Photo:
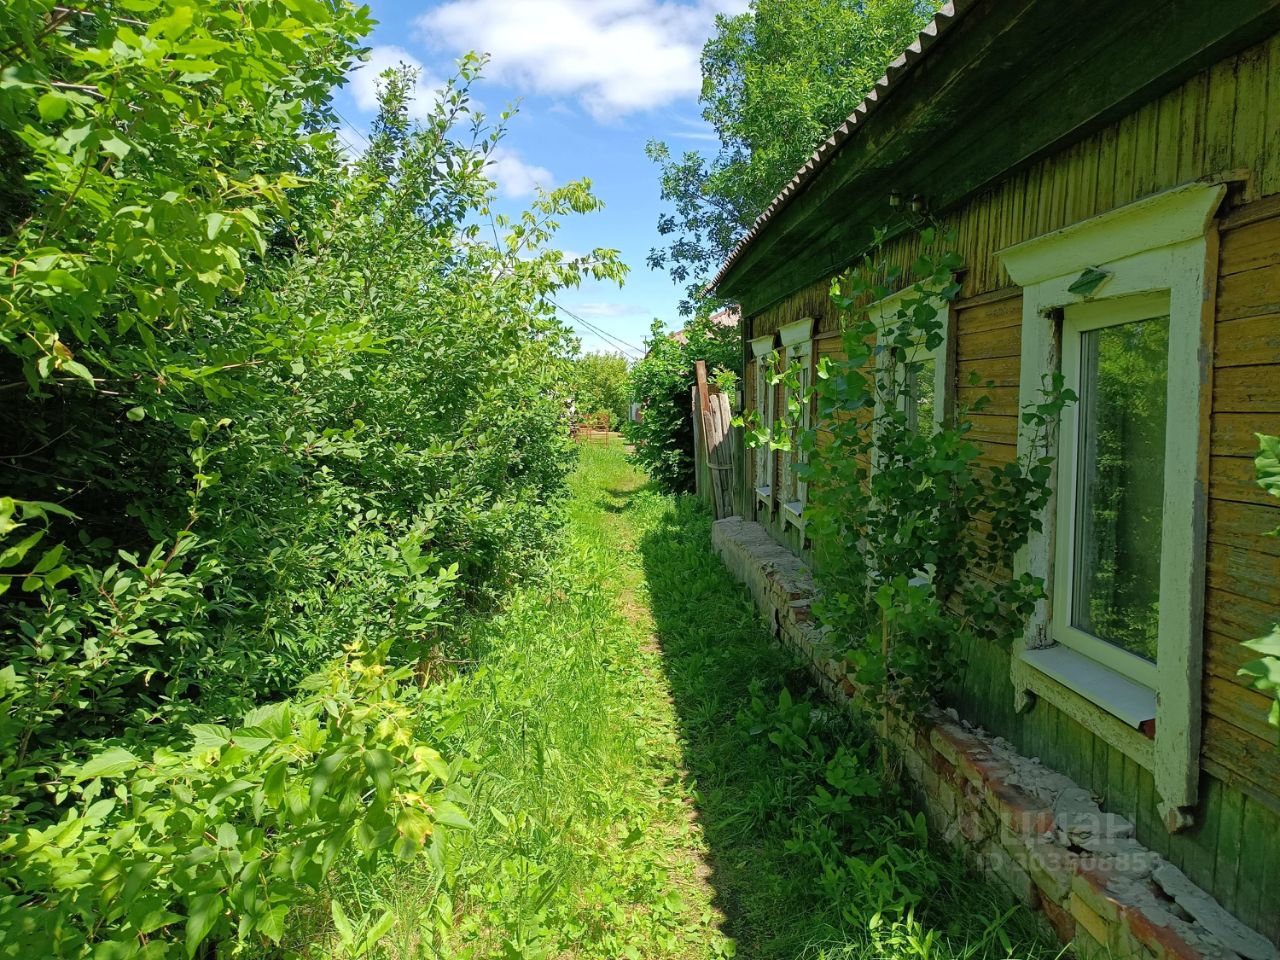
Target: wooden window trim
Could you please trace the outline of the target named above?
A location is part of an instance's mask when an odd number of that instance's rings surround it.
[[[1217,267],[1217,231],[1214,219],[1227,189],[1221,184],[1197,182],[1177,187],[996,253],[1024,293],[1020,383],[1020,403],[1035,402],[1043,375],[1060,369],[1063,309],[1084,302],[1154,294],[1168,297],[1170,322],[1169,418],[1184,417],[1186,429],[1167,439],[1164,537],[1162,557],[1154,742],[1119,720],[1116,711],[1096,702],[1103,698],[1065,685],[1037,667],[1035,651],[1054,647],[1053,627],[1056,497],[1044,508],[1042,528],[1016,558],[1014,576],[1029,573],[1044,579],[1050,596],[1039,604],[1010,661],[1017,709],[1028,709],[1040,695],[1152,771],[1163,819],[1170,832],[1188,827],[1198,798],[1206,522],[1207,407],[1212,393],[1201,367],[1211,358],[1213,296]],[[1103,272],[1103,281],[1085,296],[1069,289],[1089,269]],[[1029,454],[1032,431],[1024,425],[1019,434],[1019,456]]]

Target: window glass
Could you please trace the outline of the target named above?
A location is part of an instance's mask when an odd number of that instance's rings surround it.
[[[908,409],[909,425],[914,430],[932,430],[934,422],[936,366],[936,358],[931,355],[926,359],[915,361],[908,366],[907,376],[909,405]]]
[[[1081,335],[1081,370],[1072,619],[1074,626],[1151,662],[1156,660],[1163,508],[1169,318],[1159,317],[1086,332]]]

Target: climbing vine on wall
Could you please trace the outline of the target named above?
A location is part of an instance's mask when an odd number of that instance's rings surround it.
[[[874,254],[832,283],[832,299],[842,314],[843,358],[822,357],[812,387],[772,425],[749,424],[748,440],[785,450],[795,436],[797,471],[809,483],[805,515],[821,597],[814,609],[821,623],[846,644],[849,675],[885,702],[916,709],[933,700],[958,667],[963,637],[1008,642],[1019,633],[1044,591],[1043,581],[1028,574],[1013,576],[1013,558],[1036,529],[1051,493],[1053,441],[1062,409],[1076,398],[1056,373],[1045,378],[1038,400],[1021,410],[1021,422],[1029,441],[1016,461],[1001,463],[988,460],[971,437],[973,416],[989,407],[988,382],[972,377],[977,399],[953,406],[944,387],[945,364],[937,361],[946,337],[946,308],[960,293],[954,277],[963,262],[948,249],[955,239],[928,226],[921,231],[922,253],[906,272],[878,263]],[[800,408],[816,403],[816,416],[810,429],[797,429]],[[799,384],[793,368],[776,374],[784,385]],[[900,290],[891,308],[867,309]]]

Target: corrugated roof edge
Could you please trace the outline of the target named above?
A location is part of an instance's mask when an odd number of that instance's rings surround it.
[[[767,224],[796,197],[856,132],[860,119],[871,114],[893,87],[960,17],[976,4],[978,0],[952,0],[944,4],[905,51],[889,64],[885,73],[844,122],[823,142],[757,218],[750,229],[735,245],[714,277],[704,288],[705,292],[713,291]]]

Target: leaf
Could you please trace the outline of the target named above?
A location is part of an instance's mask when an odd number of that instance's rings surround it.
[[[472,829],[472,825],[463,812],[457,805],[448,801],[436,805],[434,812],[434,820],[443,825],[460,829]]]
[[[47,123],[55,122],[63,117],[67,112],[70,106],[70,100],[63,94],[56,92],[50,92],[42,95],[37,102],[37,109],[42,120]]]
[[[222,898],[218,893],[192,897],[188,909],[188,920],[186,928],[185,947],[188,960],[194,957],[200,945],[208,935],[216,923],[223,907]]]
[[[224,747],[231,739],[230,733],[226,727],[212,724],[193,724],[188,727],[188,731],[192,736],[192,750],[198,752],[203,752]]]
[[[207,237],[211,240],[215,239],[221,231],[227,220],[226,216],[218,212],[214,212],[207,215],[206,219],[207,225]]]
[[[130,144],[117,135],[112,134],[102,140],[100,146],[103,151],[112,155],[119,159],[124,159],[130,153],[133,148]]]
[[[107,750],[85,763],[77,772],[77,780],[105,777],[116,777],[137,767],[140,763],[133,754],[124,748],[116,747]]]
[[[136,406],[129,409],[126,413],[126,417],[131,421],[135,422],[143,420],[146,414],[144,407]]]
[[[355,939],[355,932],[345,910],[337,900],[331,900],[331,914],[336,929],[344,945],[351,945]]]

